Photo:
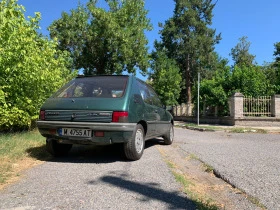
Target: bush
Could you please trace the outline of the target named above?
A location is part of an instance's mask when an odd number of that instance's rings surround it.
[[[39,27],[40,13],[35,13],[35,17],[29,17],[29,19],[25,19],[23,6],[18,5],[16,0],[2,0],[0,3],[0,89],[0,131],[7,130],[18,130],[27,129],[31,126],[31,122],[37,118],[39,109],[43,102],[48,97],[63,84],[71,79],[75,73],[71,73],[68,68],[70,64],[69,55],[65,52],[57,50],[57,42],[50,40],[37,33]]]

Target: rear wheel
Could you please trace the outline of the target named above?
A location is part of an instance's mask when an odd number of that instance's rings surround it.
[[[170,126],[169,132],[163,136],[164,142],[166,145],[171,145],[173,143],[174,137],[174,129],[172,123]]]
[[[135,131],[133,133],[132,137],[128,142],[124,144],[124,153],[126,158],[130,160],[139,160],[141,157],[143,153],[145,145],[144,132],[143,126],[140,124],[139,123],[136,127]]]
[[[72,144],[61,144],[57,142],[57,141],[53,139],[47,138],[46,143],[46,148],[48,152],[54,156],[63,156],[67,154],[68,154],[68,153],[72,147]]]

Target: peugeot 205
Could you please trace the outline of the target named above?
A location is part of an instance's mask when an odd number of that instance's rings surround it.
[[[46,139],[46,147],[48,152],[55,156],[59,156],[67,154],[74,144],[85,144],[83,145],[96,144],[103,145],[121,143],[123,146],[125,157],[130,160],[137,160],[141,158],[145,147],[146,140],[158,137],[163,137],[164,143],[168,145],[172,144],[174,136],[173,121],[172,115],[164,108],[153,88],[134,76],[117,76],[103,76],[77,77],[64,86],[49,98],[42,106],[40,110],[40,115],[37,124],[39,131]]]

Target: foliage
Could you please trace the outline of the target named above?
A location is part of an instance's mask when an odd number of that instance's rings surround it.
[[[176,63],[173,59],[169,59],[165,53],[166,52],[158,51],[157,52],[153,52],[152,58],[153,56],[152,66],[153,72],[151,72],[150,77],[150,81],[152,81],[152,84],[151,84],[158,94],[162,102],[166,105],[172,105],[177,104],[177,101],[180,95],[182,79],[179,70]]]
[[[246,66],[238,67],[240,66],[235,66],[233,70],[230,82],[231,84],[231,91],[234,92],[240,92],[246,96],[251,96],[253,97],[266,95],[268,92],[268,85],[265,74],[264,73],[262,69],[258,66]]]
[[[79,5],[77,9],[73,10],[68,14],[64,12],[61,18],[53,22],[49,28],[51,37],[59,39],[59,49],[66,50],[70,52],[74,62],[73,68],[80,69],[84,69],[85,75],[98,74],[120,74],[124,71],[131,73],[135,73],[136,69],[140,69],[144,75],[149,65],[149,60],[147,44],[148,42],[144,34],[145,30],[151,30],[150,20],[146,18],[147,12],[144,8],[144,0],[107,0],[109,8],[108,10],[96,7],[96,1],[91,1],[85,6]]]
[[[198,72],[210,70],[209,68],[205,68],[213,57],[214,45],[218,43],[221,38],[220,34],[216,36],[216,31],[208,27],[212,24],[212,12],[215,4],[212,4],[212,0],[175,0],[175,8],[173,17],[167,20],[160,33],[162,41],[155,44],[161,45],[161,47],[167,49],[168,53],[167,54],[169,58],[175,59],[178,64],[185,82],[185,92],[181,95],[183,96],[182,101],[191,102],[191,87]]]
[[[36,31],[39,27],[40,14],[36,12],[35,17],[29,17],[29,20],[25,19],[24,14],[24,7],[18,5],[16,0],[2,0],[0,3],[0,108],[0,130],[9,130],[26,129],[31,125],[31,121],[37,118],[39,109],[44,100],[65,82],[73,76],[67,68],[70,61],[67,53],[57,50],[57,45],[55,41],[51,41],[39,35]]]
[[[203,105],[208,106],[214,106],[223,107],[223,113],[218,113],[222,115],[228,114],[227,113],[228,108],[227,110],[228,103],[227,105],[228,98],[230,94],[230,87],[231,89],[229,82],[231,78],[231,73],[230,68],[231,67],[227,66],[228,61],[217,57],[217,60],[215,66],[214,66],[216,70],[213,75],[212,78],[208,79],[207,78],[203,78],[200,84],[200,99],[201,107],[202,109]],[[194,88],[193,95],[197,96],[197,89],[195,89]],[[194,102],[197,103],[196,97],[194,97]]]
[[[207,106],[214,106],[223,107],[223,111],[222,115],[227,114],[228,99],[232,94],[236,92],[240,92],[246,96],[252,96],[254,97],[266,95],[270,95],[274,93],[273,88],[274,86],[267,80],[268,70],[265,71],[264,67],[250,65],[252,66],[234,66],[232,69],[228,66],[226,61],[222,59],[218,63],[214,76],[210,79],[202,79],[200,86],[200,99],[201,103]],[[195,97],[194,99],[195,103],[196,101]],[[196,94],[197,92],[193,93]]]
[[[275,57],[275,62],[278,63],[280,62],[280,42],[277,42],[274,44],[275,50],[273,54]]]
[[[249,53],[249,50],[251,43],[247,41],[247,38],[249,37],[244,36],[239,39],[239,43],[233,48],[231,50],[230,56],[231,55],[233,60],[235,63],[235,65],[242,66],[248,66],[253,65],[253,62],[255,58],[255,56]]]
[[[273,92],[279,94],[280,92],[280,42],[278,42],[274,44],[275,50],[273,54],[275,57],[275,58],[274,62],[270,63],[267,63],[267,64],[263,66],[263,68],[265,72],[267,81],[268,81]]]

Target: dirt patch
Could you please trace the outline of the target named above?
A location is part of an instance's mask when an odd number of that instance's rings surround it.
[[[7,174],[8,178],[7,179],[4,183],[0,183],[0,191],[9,185],[14,183],[20,180],[22,177],[23,172],[28,169],[41,164],[45,162],[43,161],[37,160],[33,158],[27,157],[25,157],[25,158],[13,164],[12,165],[12,170]]]
[[[172,171],[178,173],[183,174],[186,179],[191,183],[188,188],[189,193],[194,193],[197,197],[202,203],[206,203],[210,202],[219,209],[262,209],[249,201],[247,196],[241,191],[233,187],[221,179],[216,177],[212,172],[205,172],[210,171],[211,167],[204,164],[193,155],[188,153],[180,148],[176,142],[171,146],[167,146],[159,145],[158,149],[164,158],[166,162],[170,165]]]

